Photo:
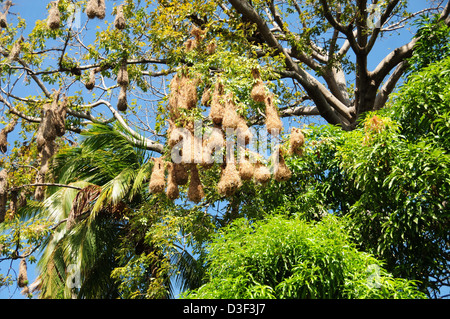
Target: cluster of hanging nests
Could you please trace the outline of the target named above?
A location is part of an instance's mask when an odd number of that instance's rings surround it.
[[[268,166],[263,163],[262,157],[246,148],[253,136],[244,117],[240,115],[234,94],[227,91],[219,76],[211,87],[204,90],[201,99],[201,104],[210,107],[209,117],[213,125],[212,130],[208,138],[202,140],[194,130],[194,121],[187,116],[188,112],[196,108],[198,103],[197,89],[201,79],[188,69],[184,69],[174,76],[170,84],[170,92],[168,104],[169,117],[168,121],[167,144],[172,152],[181,150],[181,161],[166,160],[162,157],[152,159],[154,163],[149,185],[150,193],[161,193],[165,191],[168,198],[173,200],[179,197],[179,191],[178,186],[188,184],[187,198],[194,202],[200,202],[204,196],[204,191],[199,175],[199,169],[207,169],[213,166],[213,151],[224,149],[226,143],[225,132],[229,129],[236,131],[236,138],[240,140],[245,147],[241,147],[239,159],[237,163],[233,154],[225,154],[226,159],[221,167],[221,176],[216,188],[220,195],[225,197],[233,195],[242,185],[242,181],[251,180],[265,185],[272,178],[272,174]],[[251,93],[252,100],[265,104],[265,125],[268,132],[274,136],[278,136],[282,129],[282,123],[274,102],[274,97],[266,88],[258,70],[254,69],[252,73],[254,83]],[[278,149],[276,163],[273,174],[273,178],[278,181],[286,181],[292,176],[291,172],[284,160],[284,152]],[[293,128],[291,132],[288,154],[302,155],[304,140],[304,136],[300,129]],[[193,26],[191,32],[192,38],[185,42],[185,51],[188,52],[197,48],[203,39],[205,31]],[[206,50],[210,55],[215,49],[215,43],[211,42],[206,46]],[[166,167],[168,172],[166,186]]]
[[[127,110],[128,103],[127,102],[127,90],[129,83],[126,57],[118,65],[117,83],[120,87],[120,91],[117,102],[117,109],[123,112]],[[86,14],[89,19],[104,19],[106,15],[106,6],[104,0],[88,0],[85,7]],[[54,30],[60,28],[61,20],[61,16],[58,5],[59,0],[51,2],[47,20],[47,25],[49,29]],[[122,4],[116,7],[116,13],[114,21],[114,25],[116,29],[121,30],[125,29],[126,25],[126,22],[123,9],[124,5]],[[88,90],[92,90],[95,86],[96,75],[104,69],[101,67],[95,67],[89,70],[88,79],[85,84],[85,86]]]

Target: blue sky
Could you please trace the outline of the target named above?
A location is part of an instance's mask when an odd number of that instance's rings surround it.
[[[47,15],[46,5],[50,2],[46,0],[14,0],[15,5],[10,11],[13,13],[20,13],[20,16],[26,19],[28,26],[24,36],[25,36],[30,32],[34,25],[34,21],[45,19]],[[386,37],[380,40],[369,57],[369,63],[368,68],[371,70],[390,52],[397,47],[410,41],[413,34],[405,28],[398,34],[394,34],[390,37]],[[20,290],[14,285],[7,288],[0,288],[0,298],[25,298],[20,294]],[[424,0],[416,0],[410,1],[409,8],[410,11],[417,11],[427,6],[428,2]],[[31,283],[36,277],[34,265],[28,263],[28,275]],[[0,262],[0,273],[4,273],[9,269],[10,261]],[[18,261],[13,261],[13,267],[17,272],[18,266]],[[86,17],[83,13],[81,16],[82,20],[81,22],[84,23]],[[112,21],[112,16],[107,17],[108,21]],[[24,91],[28,89],[27,87],[23,87]],[[106,1],[111,5],[112,1]]]

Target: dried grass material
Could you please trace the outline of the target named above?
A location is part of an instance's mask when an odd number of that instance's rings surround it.
[[[202,184],[200,180],[197,166],[195,164],[190,166],[190,178],[188,191],[187,195],[189,200],[195,203],[199,203],[204,197],[204,192]]]
[[[51,157],[55,154],[56,150],[56,145],[54,140],[47,140],[44,144],[39,151],[40,159],[41,163],[40,164],[40,168],[35,181],[37,183],[44,183],[46,174],[49,169]],[[35,190],[35,195],[34,193],[35,200],[39,201],[44,199],[45,195],[45,186],[37,186]]]
[[[122,112],[125,112],[127,109],[127,90],[126,86],[121,86],[117,104],[117,109]]]
[[[221,196],[227,196],[225,197],[232,196],[242,185],[242,183],[240,175],[233,160],[227,162],[225,167],[222,171],[221,178],[217,186],[218,192]]]
[[[278,163],[276,163],[274,173],[274,178],[275,180],[280,182],[289,180],[291,178],[292,174],[291,170],[289,168],[286,164],[283,156],[280,152],[278,158]]]
[[[3,168],[0,172],[0,223],[1,223],[5,220],[6,208],[7,199],[8,187],[8,177],[7,170]]]
[[[265,99],[267,94],[266,93],[266,89],[259,72],[257,69],[252,69],[252,75],[255,81],[252,88],[251,93],[251,97],[254,101],[259,102],[264,102]]]
[[[251,97],[254,101],[259,102],[264,102],[264,101],[266,97],[266,89],[264,84],[262,80],[258,78],[252,88],[251,93]]]
[[[266,116],[266,122],[265,122],[268,133],[276,136],[277,134],[278,136],[282,129],[282,123],[280,118],[278,114],[278,111],[276,107],[273,103],[273,97],[272,95],[268,95],[264,101],[266,106],[265,112]]]
[[[86,5],[86,10],[85,10],[87,15],[89,19],[93,19],[96,17],[97,11],[98,1],[96,0],[88,0],[87,4]]]
[[[115,29],[116,28],[120,30],[124,29],[126,27],[126,23],[123,11],[123,4],[121,5],[119,5],[116,10],[116,14],[114,22]]]
[[[253,178],[255,169],[254,165],[247,158],[245,154],[245,151],[242,147],[240,151],[239,164],[239,174],[241,178],[241,180],[250,180]]]
[[[219,125],[223,124],[222,123],[224,112],[223,96],[224,94],[224,87],[220,80],[221,79],[218,79],[215,84],[211,102],[210,111],[209,117],[210,117],[214,124]]]
[[[184,46],[186,54],[187,53],[193,50],[197,47],[198,43],[199,42],[195,39],[189,39],[183,44]]]
[[[91,90],[93,89],[95,85],[95,81],[96,69],[94,68],[95,69],[91,69],[89,73],[89,78],[87,82],[85,84],[86,89]]]
[[[6,11],[5,13],[1,13],[0,11],[0,27],[3,28],[7,28],[7,22]]]
[[[9,207],[10,215],[9,219],[12,219],[16,215],[18,207],[18,195],[16,190],[10,192],[10,198]]]
[[[62,137],[65,133],[65,122],[67,111],[68,98],[64,95],[61,103],[55,102],[55,100],[53,101],[52,106],[52,107],[54,114],[53,125],[54,123],[56,135]]]
[[[117,76],[117,84],[121,86],[128,86],[129,84],[129,79],[127,67],[127,62],[125,58],[120,64]]]
[[[179,196],[179,192],[178,185],[176,182],[175,174],[174,165],[173,163],[168,163],[168,180],[166,192],[167,197],[171,200],[176,200]]]
[[[195,39],[199,42],[203,39],[205,34],[206,34],[206,30],[203,30],[194,25],[191,30],[190,33],[191,35],[195,37]]]
[[[167,131],[167,136],[168,136],[167,140],[167,144],[168,144],[170,148],[172,148],[177,144],[182,141],[183,137],[182,131],[176,127],[175,123],[170,119],[168,119],[169,127]]]
[[[106,10],[105,1],[103,0],[88,0],[88,2],[86,6],[86,13],[89,19],[99,18],[100,19],[104,19],[106,15]]]
[[[205,106],[210,106],[211,102],[211,96],[212,96],[211,92],[211,88],[208,88],[204,90],[201,98],[201,104]]]
[[[26,260],[23,258],[22,258],[19,265],[19,275],[18,273],[17,283],[20,288],[27,286],[28,282],[27,271],[27,267]]]
[[[10,52],[8,57],[9,61],[10,62],[18,60],[21,50],[22,43],[24,40],[23,36],[21,36],[13,45]]]
[[[289,151],[287,152],[291,155],[297,155],[302,156],[303,154],[303,147],[305,139],[303,134],[301,130],[298,128],[293,127],[291,130],[290,139]]]
[[[222,127],[225,128],[231,128],[236,129],[238,126],[240,117],[239,116],[236,110],[236,104],[235,104],[233,95],[230,93],[225,96],[225,100],[224,113],[222,121]]]
[[[60,14],[58,6],[58,1],[53,1],[49,4],[51,5],[48,16],[47,21],[47,25],[49,29],[54,30],[58,29],[60,26]]]
[[[255,163],[254,180],[262,184],[266,184],[271,179],[271,175],[270,171],[265,165],[260,162]]]
[[[149,184],[149,190],[151,194],[154,194],[163,192],[165,187],[165,167],[163,158],[159,157],[160,158],[153,158],[154,164]]]
[[[179,86],[179,93],[177,101],[177,107],[181,108],[190,109],[196,107],[198,100],[197,87],[201,79],[195,76],[190,78],[187,74],[183,74],[180,79]]]
[[[7,135],[13,131],[17,123],[17,119],[15,118],[13,118],[0,132],[0,150],[2,153],[6,153],[7,149]]]
[[[185,185],[188,183],[189,179],[189,173],[185,165],[183,165],[180,163],[173,163],[173,174],[174,180],[177,185]]]
[[[98,0],[98,4],[96,16],[100,19],[104,19],[106,15],[106,9],[105,0]]]
[[[169,86],[170,93],[169,94],[169,106],[170,118],[175,119],[179,117],[178,105],[178,101],[180,93],[180,76],[177,74],[175,74],[172,79]]]
[[[216,50],[217,46],[217,45],[215,41],[212,41],[207,45],[206,50],[207,54],[210,55],[214,54]]]

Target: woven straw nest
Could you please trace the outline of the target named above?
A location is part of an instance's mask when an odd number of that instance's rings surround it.
[[[24,42],[24,38],[25,37],[21,36],[20,37],[13,45],[10,51],[8,56],[9,62],[16,61],[17,61],[21,52],[22,46],[23,40]]]
[[[266,120],[265,123],[268,133],[274,135],[274,136],[279,135],[282,129],[282,123],[280,118],[278,114],[278,111],[274,103],[273,99],[273,95],[269,94],[271,95],[267,95],[264,101],[266,108],[265,112],[266,116]]]
[[[190,168],[190,178],[188,191],[187,195],[189,200],[195,203],[199,203],[204,197],[205,196],[202,184],[199,175],[197,165],[193,164],[192,164]]]
[[[149,184],[149,190],[151,194],[159,193],[163,192],[165,188],[165,164],[163,158],[159,157],[161,158],[153,158],[151,159],[155,162],[154,163]]]
[[[280,151],[278,155],[278,162],[275,164],[274,177],[275,180],[280,182],[289,180],[291,178],[292,174],[291,170],[290,170],[286,164],[283,156]]]
[[[259,161],[255,164],[254,176],[254,180],[259,183],[264,184],[268,183],[270,181],[271,177],[271,175],[270,171],[264,164]]]
[[[221,125],[224,115],[224,87],[220,79],[217,79],[215,83],[214,88],[211,99],[210,106],[210,111],[209,116],[213,123],[217,125]]]
[[[60,18],[60,14],[58,6],[58,1],[54,1],[50,2],[50,7],[47,20],[47,25],[49,29],[54,30],[58,29],[60,26],[61,19]]]
[[[27,268],[26,260],[23,257],[20,261],[19,266],[19,272],[17,280],[17,285],[22,288],[28,285]]]
[[[168,171],[167,186],[166,193],[167,197],[171,200],[176,200],[179,196],[179,190],[177,182],[178,181],[176,177],[175,164],[173,163],[168,163],[167,165]]]
[[[114,22],[115,29],[116,28],[120,30],[121,30],[125,29],[126,25],[126,22],[123,11],[123,3],[116,8],[116,14]]]
[[[7,197],[8,189],[8,174],[6,169],[2,169],[0,172],[0,223],[4,221],[5,220],[6,210]]]
[[[106,15],[106,8],[105,1],[103,0],[88,0],[86,7],[86,13],[89,19],[99,18],[100,19],[104,19]]]
[[[254,83],[251,92],[251,97],[254,101],[259,102],[264,102],[264,101],[266,97],[266,89],[259,72],[257,69],[252,69],[252,75],[254,79]]]
[[[219,182],[217,186],[218,193],[223,196],[230,196],[234,194],[242,185],[241,178],[234,162],[235,161],[229,160],[226,164],[224,169],[222,171],[221,177]]]
[[[16,123],[17,125],[17,120],[18,119],[14,118],[0,131],[0,150],[2,153],[6,153],[7,151],[7,138],[8,134],[12,132],[14,130]]]
[[[56,137],[65,135],[65,121],[67,110],[68,98],[63,95],[62,101],[60,103],[60,90],[54,92],[53,99],[51,103],[44,104],[42,113],[42,120],[39,126],[36,137],[40,160],[41,162],[39,171],[36,177],[36,183],[43,183],[45,180],[45,176],[49,168],[51,158],[56,153],[56,145],[55,141]],[[44,198],[44,186],[37,186],[35,190],[35,200],[41,200]]]
[[[289,147],[289,151],[288,151],[290,155],[297,155],[302,156],[303,154],[303,148],[305,140],[304,136],[302,132],[299,128],[292,128],[291,130]]]

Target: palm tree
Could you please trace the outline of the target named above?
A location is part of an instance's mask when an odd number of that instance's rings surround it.
[[[38,265],[40,272],[37,285],[41,298],[144,298],[148,297],[161,298],[173,297],[174,286],[171,279],[175,273],[182,288],[192,288],[200,285],[201,268],[196,260],[185,249],[180,249],[176,242],[153,243],[148,233],[153,225],[140,222],[144,219],[156,223],[161,220],[164,210],[177,208],[175,204],[167,200],[164,195],[151,195],[148,191],[148,181],[152,166],[151,155],[143,149],[130,144],[118,126],[94,125],[84,135],[84,139],[79,147],[63,148],[55,157],[51,172],[55,183],[71,186],[63,188],[49,187],[47,191],[47,197],[40,205],[37,215],[48,219],[54,223],[53,231],[44,244]]]

